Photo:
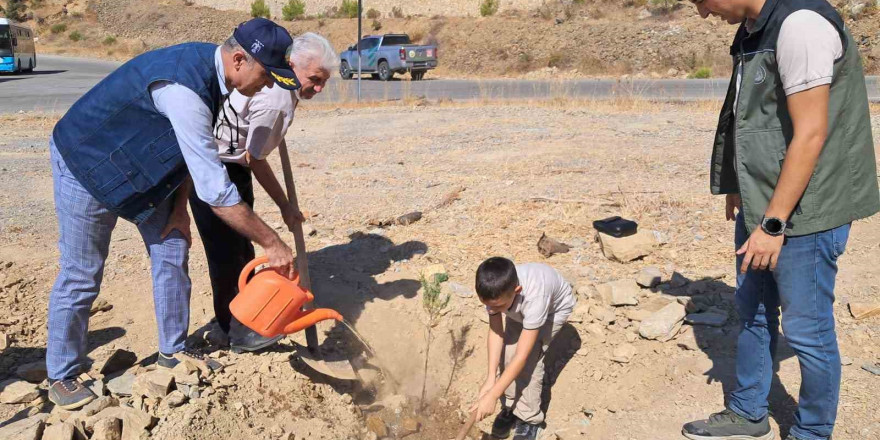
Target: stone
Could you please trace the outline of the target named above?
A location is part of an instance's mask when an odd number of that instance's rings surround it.
[[[600,243],[604,256],[609,259],[620,262],[628,262],[648,255],[652,253],[656,242],[654,236],[649,232],[640,231],[633,235],[618,238],[604,233],[598,233]]]
[[[136,378],[136,376],[132,374],[124,374],[108,381],[107,388],[112,394],[120,396],[131,396],[133,384]]]
[[[96,414],[87,418],[84,423],[86,430],[93,431],[96,423],[100,420],[107,418],[116,418],[122,420],[122,424],[123,440],[138,440],[142,434],[148,434],[146,431],[150,429],[155,423],[157,419],[146,413],[130,407],[119,406],[107,408]]]
[[[663,275],[659,268],[653,267],[649,267],[641,270],[637,276],[636,283],[640,286],[646,288],[651,288],[655,287],[661,283],[663,278]]]
[[[167,403],[171,408],[175,408],[181,406],[187,402],[188,398],[186,395],[179,390],[175,390],[168,394],[163,401]]]
[[[49,414],[42,413],[34,416],[30,417],[11,423],[0,428],[0,439],[7,440],[40,440],[45,430],[45,421],[49,418]]]
[[[375,434],[379,438],[383,438],[388,436],[388,429],[386,424],[383,419],[379,416],[375,414],[371,414],[371,415],[367,417],[366,422],[367,429]]]
[[[868,318],[880,315],[880,303],[854,303],[852,302],[848,304],[851,315],[856,319],[859,320]]]
[[[74,440],[75,429],[73,425],[66,423],[59,423],[48,426],[42,434],[42,440]]]
[[[132,395],[137,396],[144,396],[158,398],[163,398],[170,393],[175,380],[173,375],[169,371],[155,370],[139,375],[135,380],[132,387]]]
[[[111,310],[113,307],[108,301],[102,298],[97,298],[93,303],[90,309],[90,316],[96,314],[100,312],[105,312]]]
[[[421,425],[416,419],[412,418],[405,418],[401,423],[398,430],[397,434],[397,438],[401,438],[419,432]]]
[[[629,363],[632,359],[637,353],[636,348],[631,344],[627,343],[619,345],[615,348],[612,354],[611,360],[615,362],[622,363]]]
[[[317,230],[309,223],[302,223],[302,227],[304,236],[313,236],[317,234]]]
[[[675,271],[670,278],[669,285],[673,288],[679,288],[683,287],[689,283],[689,280],[681,274]]]
[[[452,282],[446,284],[453,294],[461,298],[470,298],[476,295],[473,289],[467,287],[461,284]]]
[[[695,351],[699,350],[701,346],[694,333],[693,328],[687,327],[681,331],[675,339],[675,342],[677,346],[685,350]],[[707,347],[709,345],[704,343]]]
[[[841,365],[844,366],[848,366],[853,364],[853,360],[850,358],[846,356],[841,356]]]
[[[604,284],[597,286],[597,290],[604,303],[613,306],[638,305],[638,297],[640,290],[636,282],[628,279],[624,279]]]
[[[589,305],[584,301],[579,301],[575,307],[572,313],[569,317],[568,322],[577,323],[581,323],[587,320],[591,320],[589,314]]]
[[[685,315],[685,322],[692,325],[704,325],[716,327],[722,327],[728,321],[728,315],[711,312],[707,312],[705,313],[693,313]]]
[[[553,255],[560,253],[568,253],[571,247],[567,245],[547,236],[544,232],[542,235],[537,243],[538,251],[545,257],[550,257]]]
[[[16,370],[16,376],[24,380],[34,383],[39,383],[47,378],[47,370],[45,361],[37,361],[19,366]]]
[[[98,413],[106,408],[118,406],[119,402],[117,398],[112,396],[101,396],[84,406],[80,411],[83,416],[88,417]]]
[[[610,325],[616,321],[616,315],[613,311],[603,307],[596,305],[594,305],[589,308],[589,314],[597,321],[606,325]]]
[[[862,369],[874,375],[876,375],[880,376],[880,367],[877,363],[873,363],[869,362],[862,365]]]
[[[122,436],[122,422],[120,419],[113,417],[109,417],[97,421],[94,426],[94,432],[90,440],[121,440]]]
[[[645,310],[635,309],[631,309],[624,312],[624,316],[631,321],[640,322],[648,318],[652,313],[652,312]]]
[[[9,337],[6,333],[0,332],[0,351],[5,350],[10,346],[10,339]]]
[[[866,2],[858,1],[849,5],[850,16],[854,19],[858,19],[866,9],[868,5]]]
[[[99,370],[100,373],[106,375],[126,370],[134,365],[137,361],[137,355],[129,350],[117,349],[103,363]]]
[[[10,379],[0,383],[0,403],[9,404],[28,403],[36,399],[41,395],[37,385],[32,384],[25,381],[14,379]]]
[[[201,383],[198,373],[185,374],[181,372],[177,371],[172,371],[172,373],[174,380],[177,385],[197,386]]]
[[[95,379],[91,377],[88,373],[83,373],[78,377],[85,387],[89,388],[96,396],[103,396],[105,393],[105,385],[102,379]]]
[[[597,342],[604,343],[606,339],[604,328],[601,324],[593,323],[586,326],[587,331]]]
[[[691,296],[695,296],[704,294],[712,292],[710,281],[706,280],[699,280],[693,282],[688,285],[686,291],[687,295]]]
[[[664,342],[669,340],[676,335],[681,326],[682,322],[686,315],[684,306],[676,302],[673,302],[656,312],[646,319],[640,322],[639,333],[643,338]]]
[[[416,211],[402,215],[396,218],[394,222],[395,224],[400,225],[406,226],[414,223],[418,221],[422,218],[422,212]]]

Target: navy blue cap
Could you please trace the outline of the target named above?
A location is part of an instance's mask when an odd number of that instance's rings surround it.
[[[290,51],[293,40],[287,30],[270,20],[263,18],[255,18],[239,25],[234,31],[233,36],[243,49],[252,55],[267,71],[277,85],[288,90],[296,90],[302,86],[289,64]]]

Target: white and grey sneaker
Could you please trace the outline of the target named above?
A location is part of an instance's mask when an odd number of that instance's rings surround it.
[[[49,400],[59,407],[66,410],[75,410],[93,401],[98,397],[77,378],[72,378],[51,382],[48,394]]]

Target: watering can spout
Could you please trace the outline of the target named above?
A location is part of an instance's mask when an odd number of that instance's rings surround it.
[[[284,327],[283,333],[288,334],[295,333],[312,326],[321,321],[332,319],[339,321],[343,321],[342,315],[331,309],[315,309],[309,311]]]

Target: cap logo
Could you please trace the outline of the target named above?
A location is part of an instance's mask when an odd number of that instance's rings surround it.
[[[257,40],[255,40],[251,46],[251,51],[254,55],[258,53],[263,49],[264,45],[261,41]]]

